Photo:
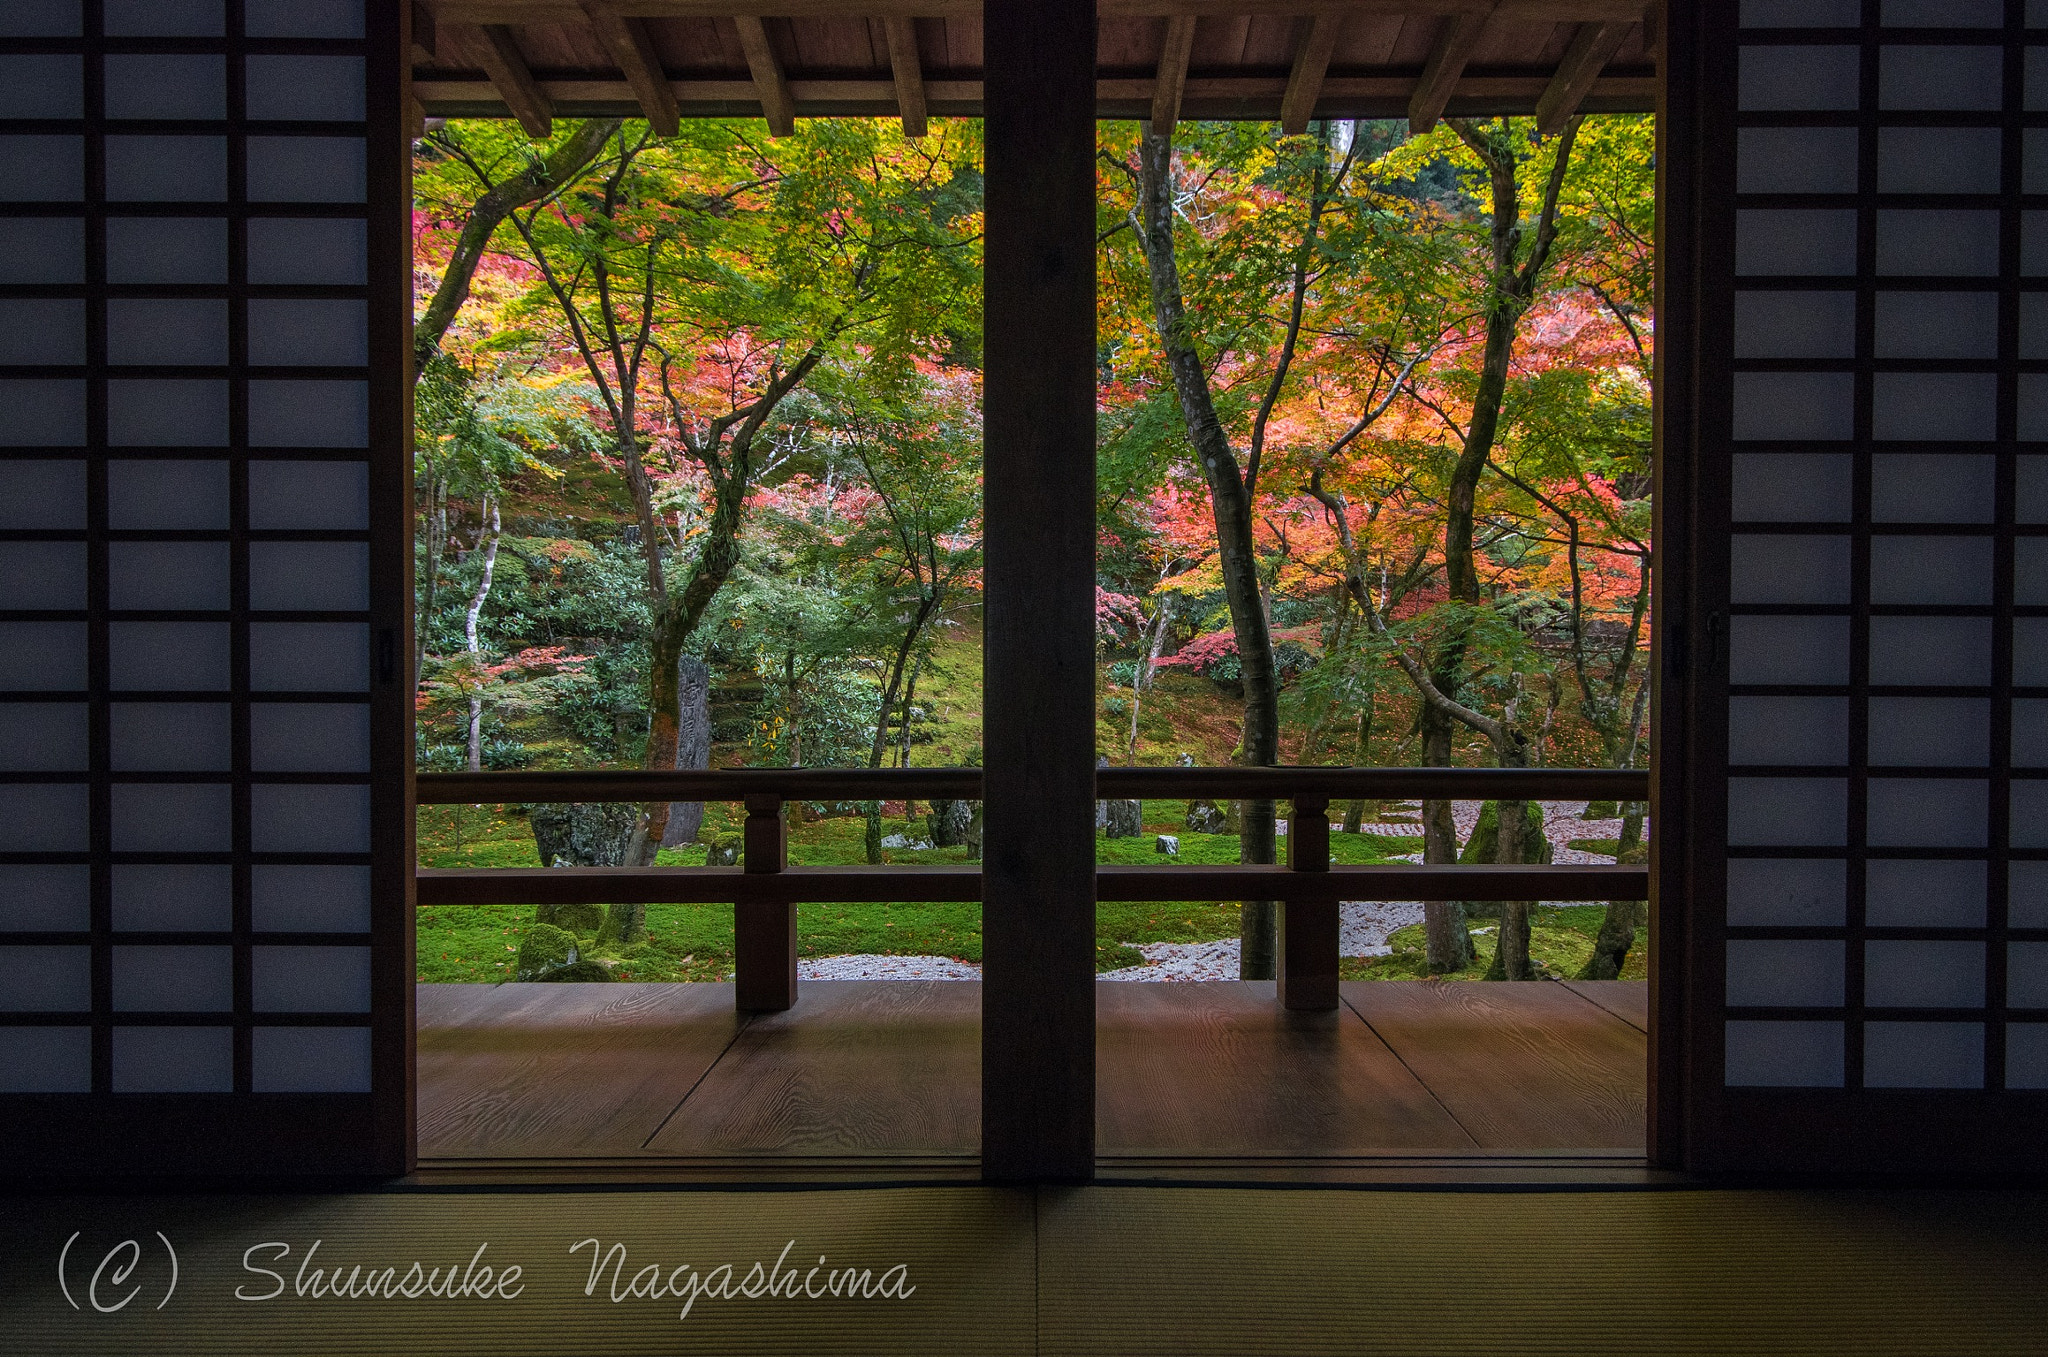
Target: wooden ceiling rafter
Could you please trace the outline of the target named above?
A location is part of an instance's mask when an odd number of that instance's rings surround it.
[[[903,132],[908,137],[923,137],[927,131],[927,106],[921,59],[914,18],[903,16],[890,16],[883,19],[892,74]]]
[[[1592,89],[1599,75],[1626,38],[1631,25],[1617,22],[1581,24],[1536,108],[1538,132],[1547,135],[1560,132]]]
[[[1488,5],[1480,9],[1463,11],[1446,18],[1443,22],[1410,102],[1408,111],[1411,133],[1419,135],[1433,129],[1442,116],[1494,12],[1494,5]]]
[[[762,18],[755,15],[741,14],[732,17],[751,73],[753,81],[771,137],[791,136],[794,130],[795,102],[781,62],[774,49]]]
[[[1155,135],[1170,136],[1178,122],[1198,20],[1195,16],[1185,15],[1168,18],[1162,53],[1156,71],[1151,113],[1151,124]]]
[[[552,134],[553,107],[551,99],[532,74],[511,27],[499,24],[478,25],[481,41],[474,44],[485,73],[523,129],[534,139],[545,139]]]
[[[1296,135],[1305,131],[1319,97],[1346,16],[1342,13],[1318,13],[1303,24],[1281,108],[1282,133]]]
[[[679,133],[681,110],[643,19],[621,15],[602,0],[585,0],[583,8],[588,22],[618,64],[643,113],[658,135],[669,138]]]

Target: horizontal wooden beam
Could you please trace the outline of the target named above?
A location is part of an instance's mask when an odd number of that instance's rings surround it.
[[[609,770],[585,772],[420,773],[416,777],[416,799],[423,804],[716,801],[768,794],[794,800],[821,801],[917,798],[977,799],[982,789],[980,768],[847,769],[749,768],[695,771]],[[1295,795],[1378,800],[1397,799],[1646,800],[1650,777],[1646,770],[1567,769],[1361,768],[1334,766],[1288,766],[1268,768],[1105,767],[1096,771],[1096,788],[1102,798],[1286,800]]]
[[[1286,85],[1285,76],[1190,77],[1183,88],[1182,117],[1277,120]],[[893,82],[885,79],[795,79],[787,82],[796,106],[808,115],[891,116],[901,112]],[[1417,83],[1414,76],[1328,77],[1323,83],[1318,117],[1394,117],[1407,115]],[[1456,84],[1447,113],[1531,115],[1549,82],[1544,76],[1466,76]],[[433,117],[505,116],[503,101],[489,82],[419,70],[413,82],[413,91]],[[623,79],[540,81],[555,107],[570,116],[641,116],[636,94]],[[691,116],[736,116],[758,103],[756,87],[748,80],[669,81],[681,107]],[[1581,106],[1591,112],[1654,112],[1659,85],[1653,74],[1602,74]],[[1103,118],[1149,117],[1156,91],[1156,80],[1145,78],[1105,78],[1097,82],[1098,107]],[[979,80],[926,80],[927,108],[931,116],[980,116],[983,89]]]
[[[667,79],[643,19],[620,16],[600,0],[586,0],[585,9],[591,28],[603,42],[624,75],[644,115],[658,136],[673,137],[679,132],[680,110],[673,88]]]
[[[966,865],[861,867],[791,867],[779,872],[751,873],[735,867],[421,869],[417,875],[417,903],[422,906],[595,903],[662,904],[885,902],[972,902],[982,897],[980,866]],[[1293,871],[1283,866],[1098,866],[1097,899],[1128,902],[1257,899],[1316,901],[1430,900],[1594,900],[1647,898],[1648,868],[1641,866],[1427,866],[1423,865],[1335,866],[1324,872]]]
[[[435,58],[437,47],[437,34],[435,17],[432,11],[418,0],[412,0],[410,7],[410,43],[413,61],[431,63]]]
[[[1538,131],[1546,135],[1560,133],[1592,88],[1601,71],[1619,48],[1632,25],[1617,22],[1580,25],[1536,109]]]
[[[551,135],[553,110],[549,95],[534,79],[510,27],[492,24],[480,26],[481,42],[478,46],[485,73],[512,114],[531,138],[543,139]]]
[[[731,19],[737,28],[764,118],[768,123],[771,136],[793,135],[795,104],[780,61],[774,51],[762,18],[750,15],[739,15]]]
[[[887,17],[884,22],[894,87],[904,135],[915,138],[927,135],[927,110],[925,88],[914,18],[903,16]]]
[[[647,18],[726,18],[739,15],[804,19],[914,17],[979,19],[982,0],[612,0],[611,8],[624,15]],[[1105,20],[1187,17],[1226,19],[1260,15],[1289,17],[1326,13],[1392,17],[1437,16],[1493,9],[1491,0],[1099,0],[1098,15]],[[536,24],[581,22],[578,0],[425,0],[443,22]],[[1635,20],[1642,14],[1641,0],[1499,0],[1504,17],[1520,22],[1570,23]]]

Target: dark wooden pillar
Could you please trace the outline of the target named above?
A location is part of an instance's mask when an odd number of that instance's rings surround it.
[[[797,992],[797,940],[795,906],[781,901],[742,899],[735,903],[735,1001],[739,1012],[785,1011],[795,1004]],[[747,795],[743,839],[743,877],[782,872],[788,862],[782,797],[771,794]]]
[[[1339,1005],[1338,977],[1341,921],[1339,903],[1333,900],[1289,900],[1282,905],[1280,951],[1277,994],[1284,1008],[1305,1011],[1334,1011]],[[1288,829],[1289,868],[1298,872],[1328,873],[1330,865],[1328,797],[1300,796],[1294,798]]]
[[[983,1057],[983,1169],[991,1180],[1080,1180],[1092,1176],[1094,1157],[1094,804],[1095,190],[1095,0],[984,0],[986,181],[985,312],[985,766]]]

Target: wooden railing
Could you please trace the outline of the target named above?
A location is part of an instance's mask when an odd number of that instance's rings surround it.
[[[740,867],[655,867],[419,869],[416,894],[420,905],[608,903],[732,903],[735,907],[736,1004],[747,1012],[787,1009],[796,998],[795,905],[800,902],[971,901],[982,895],[978,864],[789,867],[783,809],[785,801],[977,799],[982,788],[979,768],[429,773],[417,774],[417,800],[427,804],[738,801],[746,806]],[[1328,811],[1331,799],[1647,800],[1649,778],[1642,770],[1374,768],[1310,767],[1265,768],[1102,768],[1096,788],[1101,799],[1230,799],[1290,801],[1287,864],[1267,866],[1097,866],[1097,898],[1109,901],[1268,899],[1283,902],[1279,994],[1289,1009],[1329,1010],[1337,1005],[1340,900],[1623,900],[1648,898],[1648,871],[1644,866],[1332,865]]]

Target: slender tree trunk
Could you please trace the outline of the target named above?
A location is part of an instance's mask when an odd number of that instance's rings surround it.
[[[1174,251],[1170,140],[1147,127],[1140,145],[1140,197],[1136,225],[1147,267],[1157,330],[1174,382],[1188,435],[1202,465],[1209,489],[1218,539],[1220,563],[1244,684],[1243,727],[1236,760],[1246,766],[1271,766],[1277,762],[1279,737],[1276,669],[1267,616],[1262,599],[1252,518],[1254,487],[1249,485],[1215,408],[1204,363],[1193,346]],[[1273,979],[1277,961],[1277,907],[1273,901],[1244,901],[1240,915],[1241,979]],[[1242,805],[1240,859],[1247,864],[1273,863],[1276,850],[1274,802],[1253,800]]]
[[[486,496],[484,514],[488,519],[483,564],[478,586],[467,607],[465,623],[466,646],[473,665],[477,667],[479,681],[482,659],[479,634],[480,615],[491,588],[502,527],[496,496]],[[481,731],[482,699],[480,693],[473,692],[470,698],[467,737],[467,767],[471,772],[481,771]]]
[[[1475,957],[1466,910],[1462,901],[1433,901],[1424,903],[1427,971],[1435,975],[1456,973],[1471,967]],[[1424,862],[1433,865],[1451,865],[1457,862],[1459,846],[1450,800],[1423,800],[1421,817],[1424,829]],[[1453,726],[1449,717],[1425,703],[1422,712],[1421,762],[1423,766],[1450,766]]]

